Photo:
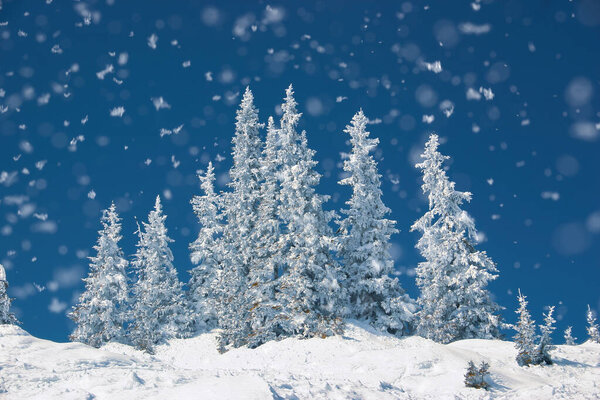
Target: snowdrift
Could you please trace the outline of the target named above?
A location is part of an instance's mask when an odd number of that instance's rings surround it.
[[[190,339],[175,340],[156,348],[156,355],[149,355],[124,345],[113,344],[97,349],[78,343],[57,343],[36,338],[16,326],[0,325],[0,399],[315,399],[600,399],[600,344],[587,343],[577,346],[558,346],[553,355],[555,362],[553,366],[518,367],[514,361],[515,353],[513,342],[469,339],[444,346],[419,337],[397,338],[375,332],[358,322],[350,322],[344,336],[305,340],[291,339],[268,343],[254,350],[242,348],[219,354],[216,349],[216,333],[206,333]],[[489,362],[493,383],[490,391],[466,388],[462,382],[468,360]]]

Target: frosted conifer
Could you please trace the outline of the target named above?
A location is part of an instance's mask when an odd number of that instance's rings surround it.
[[[14,314],[10,312],[11,300],[8,296],[7,291],[8,286],[8,282],[6,278],[6,273],[4,268],[2,264],[0,264],[0,324],[16,324],[17,320]]]
[[[297,104],[293,96],[293,90],[291,85],[286,91],[285,101],[282,106],[283,114],[281,121],[279,157],[282,167],[279,176],[281,186],[280,203],[277,214],[283,223],[282,242],[282,252],[285,256],[285,273],[279,280],[278,288],[283,309],[285,323],[283,328],[288,335],[299,335],[305,337],[331,335],[340,330],[340,317],[343,313],[344,296],[340,284],[340,273],[339,266],[331,253],[334,246],[333,232],[328,224],[335,213],[323,211],[323,204],[329,197],[317,194],[315,188],[320,180],[320,175],[315,170],[317,163],[313,158],[315,152],[308,147],[306,133],[297,131],[298,122],[301,115],[296,108]]]
[[[249,312],[252,307],[247,291],[250,270],[257,267],[259,243],[254,241],[257,237],[254,233],[258,227],[259,211],[261,195],[261,163],[262,143],[260,137],[260,130],[263,126],[258,120],[258,111],[254,105],[253,93],[247,87],[236,115],[235,133],[232,143],[233,164],[229,174],[231,179],[229,185],[232,191],[224,195],[224,210],[227,225],[224,231],[224,251],[227,261],[222,280],[226,295],[222,300],[224,304],[222,315],[219,320],[222,331],[220,338],[221,349],[230,344],[236,347],[247,344],[251,329]]]
[[[137,245],[138,248],[132,263],[138,278],[133,286],[131,321],[129,332],[131,342],[139,348],[152,353],[154,344],[175,337],[188,337],[194,324],[183,295],[182,287],[173,264],[173,256],[168,244],[173,241],[168,235],[159,195],[157,196],[154,210],[149,213],[148,222],[143,222],[143,231],[138,229],[139,241]]]
[[[537,351],[538,351],[537,355],[536,364],[544,363],[548,365],[552,365],[552,361],[550,356],[550,352],[556,348],[552,343],[552,339],[551,335],[555,329],[554,324],[556,321],[553,317],[555,307],[553,305],[544,316],[544,325],[541,325],[540,328],[541,333]]]
[[[490,281],[496,278],[497,267],[485,252],[476,250],[474,246],[476,233],[474,221],[468,213],[460,208],[462,203],[471,199],[471,193],[456,191],[454,182],[449,180],[443,167],[444,161],[449,158],[438,152],[438,135],[432,134],[421,157],[423,161],[415,166],[423,171],[423,193],[427,195],[429,203],[429,210],[415,222],[411,229],[421,231],[422,235],[416,246],[426,261],[420,263],[417,268],[417,284],[421,291],[418,301],[422,308],[418,313],[417,332],[424,337],[443,343],[447,343],[455,340],[473,338],[495,338],[499,336],[499,306],[492,301],[486,287]]]
[[[198,329],[211,329],[217,326],[218,309],[221,305],[222,287],[221,277],[225,263],[221,237],[223,229],[222,222],[223,218],[220,208],[221,197],[215,192],[214,185],[215,177],[213,164],[209,162],[205,175],[199,177],[204,195],[194,197],[191,202],[195,213],[201,226],[197,239],[190,244],[191,260],[195,267],[190,271],[191,277],[188,286],[188,298]]]
[[[97,255],[90,258],[90,270],[85,282],[85,289],[69,316],[76,323],[76,328],[70,336],[70,340],[82,342],[94,347],[99,347],[103,344],[112,341],[126,342],[125,333],[125,328],[129,303],[129,288],[126,268],[128,264],[119,245],[121,238],[121,220],[117,214],[114,202],[109,209],[103,211],[101,222],[103,227],[99,232],[99,237],[94,249]]]
[[[597,343],[600,343],[600,331],[599,327],[596,323],[596,319],[589,305],[588,304],[587,317],[587,333],[590,341]]]
[[[572,334],[572,327],[570,326],[565,329],[564,334],[565,344],[571,346],[575,345],[576,343],[577,338],[573,337]]]
[[[538,349],[536,345],[537,339],[535,323],[531,318],[530,314],[527,308],[527,303],[525,295],[524,297],[519,290],[519,308],[516,312],[519,317],[516,327],[514,328],[517,332],[514,337],[516,346],[518,353],[516,359],[517,363],[521,366],[527,366],[531,364],[535,364],[538,360]]]
[[[350,125],[343,131],[349,134],[352,150],[343,167],[348,176],[338,183],[352,187],[352,197],[346,203],[349,208],[341,211],[347,217],[339,222],[340,227],[339,248],[338,254],[342,261],[346,278],[345,285],[349,302],[348,316],[355,319],[365,320],[378,329],[402,335],[409,333],[416,309],[414,302],[407,296],[396,278],[389,276],[394,273],[393,260],[389,252],[391,235],[397,232],[394,221],[384,218],[391,212],[382,201],[381,181],[376,162],[371,154],[379,142],[377,138],[370,138],[366,128],[368,120],[361,109],[353,118]]]
[[[254,233],[253,243],[257,243],[256,254],[256,262],[249,272],[247,297],[250,308],[249,316],[251,333],[248,342],[249,347],[255,347],[275,338],[282,333],[281,326],[281,307],[277,301],[275,289],[279,275],[279,270],[282,264],[282,256],[280,248],[280,223],[277,213],[280,188],[277,178],[281,165],[278,155],[279,131],[275,126],[273,119],[271,116],[268,121],[266,140],[261,160],[261,174],[262,178],[261,195],[258,213],[258,223]]]
[[[465,386],[478,389],[487,389],[489,386],[488,379],[489,381],[489,364],[484,361],[483,360],[478,369],[473,362],[474,361],[469,361],[467,371],[465,375]]]

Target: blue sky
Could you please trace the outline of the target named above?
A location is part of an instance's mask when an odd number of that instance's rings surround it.
[[[15,309],[25,329],[38,336],[63,341],[73,327],[65,315],[83,287],[82,280],[99,225],[100,211],[114,200],[124,221],[123,251],[130,256],[135,250],[135,222],[145,219],[158,193],[162,196],[180,279],[187,281],[191,265],[187,248],[199,229],[188,200],[200,190],[196,173],[213,160],[221,189],[225,187],[236,108],[245,85],[252,87],[262,121],[278,114],[285,87],[293,83],[310,146],[316,150],[323,179],[319,191],[333,196],[327,207],[338,210],[350,193],[338,184],[341,154],[349,150],[343,129],[360,106],[371,120],[370,131],[382,141],[377,156],[383,178],[384,198],[401,232],[393,237],[393,252],[401,284],[416,298],[413,270],[421,258],[414,248],[418,235],[408,230],[426,205],[420,192],[420,176],[413,166],[429,132],[436,131],[444,141],[440,151],[451,156],[449,173],[459,189],[471,191],[475,197],[467,208],[476,220],[483,241],[479,244],[497,263],[501,275],[490,287],[509,322],[513,322],[518,288],[529,297],[533,317],[540,321],[544,305],[557,305],[559,330],[573,324],[575,337],[584,338],[586,304],[600,310],[600,196],[598,170],[600,123],[600,4],[594,0],[564,1],[397,1],[175,2],[110,0],[94,1],[4,1],[0,14],[0,262],[6,267]],[[161,129],[172,130],[182,125],[181,131],[161,136]]]

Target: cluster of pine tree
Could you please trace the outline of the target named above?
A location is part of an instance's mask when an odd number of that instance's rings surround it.
[[[99,232],[98,242],[94,247],[97,256],[90,257],[90,272],[85,280],[85,289],[69,316],[77,325],[69,339],[98,347],[107,342],[114,341],[131,344],[141,349],[151,352],[155,344],[174,337],[189,337],[193,332],[193,320],[183,292],[183,285],[178,278],[169,244],[173,240],[168,237],[160,197],[157,197],[154,209],[149,213],[148,222],[144,222],[137,232],[138,236],[137,250],[131,263],[136,277],[131,285],[128,268],[129,263],[125,258],[118,242],[122,239],[120,221],[114,203],[104,212],[101,220],[103,227]]]
[[[555,306],[548,307],[548,312],[543,315],[544,319],[544,324],[539,326],[540,335],[536,333],[536,327],[535,322],[527,308],[528,303],[525,296],[519,291],[518,299],[519,303],[519,307],[516,312],[518,315],[518,323],[512,327],[516,332],[514,338],[517,351],[516,361],[520,366],[539,365],[543,364],[550,365],[553,363],[549,352],[556,348],[552,342],[552,334],[555,329],[554,325],[556,321],[553,317]],[[588,304],[587,315],[587,333],[590,341],[596,343],[600,343],[600,329],[592,312]],[[570,325],[564,332],[565,345],[575,345],[577,338],[572,336],[572,328]]]
[[[190,246],[193,269],[186,293],[177,278],[159,198],[146,223],[139,230],[138,250],[132,263],[136,278],[129,280],[126,261],[119,246],[121,226],[114,205],[104,212],[100,234],[86,282],[86,289],[70,316],[77,326],[70,339],[98,346],[111,340],[127,342],[150,351],[153,345],[171,337],[184,337],[197,330],[219,328],[221,349],[245,345],[255,347],[270,340],[291,336],[323,337],[341,332],[344,318],[366,320],[377,329],[400,335],[411,333],[417,308],[393,275],[393,261],[389,253],[390,237],[395,231],[394,222],[384,217],[391,211],[383,204],[377,165],[371,154],[379,140],[370,138],[366,128],[368,121],[362,112],[357,113],[345,131],[350,137],[353,152],[343,166],[348,175],[340,184],[352,186],[353,193],[343,217],[335,221],[341,226],[336,236],[330,225],[336,214],[322,208],[328,197],[315,192],[321,176],[315,169],[314,151],[308,147],[306,133],[297,129],[300,116],[290,85],[282,106],[283,114],[279,125],[269,118],[264,142],[260,136],[265,124],[260,123],[251,90],[247,89],[237,112],[229,190],[217,193],[214,186],[215,176],[212,163],[200,177],[202,194],[194,197],[191,202],[201,227],[197,238]]]
[[[432,134],[416,167],[423,171],[423,192],[429,200],[428,211],[411,226],[422,234],[416,246],[425,260],[418,265],[416,281],[421,293],[416,302],[409,298],[394,275],[389,238],[397,231],[382,200],[381,177],[372,154],[379,142],[367,130],[368,118],[359,110],[345,130],[352,148],[342,167],[347,175],[338,183],[349,186],[353,192],[340,216],[323,208],[329,197],[316,192],[321,176],[316,170],[315,152],[308,147],[306,132],[298,130],[299,114],[291,85],[287,90],[279,123],[269,116],[265,137],[251,91],[246,89],[236,119],[229,190],[217,192],[212,163],[200,177],[202,193],[190,201],[200,224],[198,238],[189,245],[193,267],[186,292],[175,268],[160,198],[138,231],[137,251],[129,263],[120,247],[121,223],[114,204],[103,212],[99,234],[84,291],[69,316],[77,325],[70,338],[97,347],[109,341],[125,342],[150,352],[155,344],[173,337],[187,337],[198,331],[219,328],[221,349],[243,346],[256,347],[268,341],[288,337],[323,337],[342,332],[344,318],[365,321],[377,329],[400,336],[414,333],[441,343],[470,338],[499,338],[501,308],[492,301],[486,286],[498,275],[495,263],[482,251],[476,250],[475,221],[460,206],[471,199],[471,193],[457,191],[443,164],[448,157],[438,152],[439,136]],[[520,295],[519,321],[516,327],[517,362],[522,365],[551,363],[553,308],[548,309],[539,337],[524,296]],[[4,269],[0,267],[0,323],[17,323],[11,312]],[[600,343],[600,331],[588,306],[588,334],[591,340]],[[574,344],[570,326],[565,333],[566,344]],[[340,228],[334,234],[331,224],[334,219]]]
[[[316,170],[315,152],[308,147],[306,132],[298,130],[299,114],[291,85],[287,90],[279,123],[269,117],[265,137],[251,91],[246,89],[236,119],[229,190],[217,193],[212,163],[200,177],[202,193],[190,201],[201,226],[198,237],[190,246],[193,269],[186,293],[177,278],[159,198],[146,223],[139,230],[138,248],[132,263],[136,276],[129,285],[126,261],[119,246],[120,224],[114,205],[103,213],[103,226],[86,282],[86,289],[70,316],[78,326],[70,338],[97,346],[112,340],[124,341],[150,351],[153,345],[171,337],[184,337],[195,331],[219,328],[221,349],[243,346],[256,347],[270,340],[291,336],[324,337],[341,332],[344,318],[366,321],[377,329],[401,336],[414,332],[442,343],[465,338],[493,338],[499,335],[499,307],[492,302],[486,288],[488,282],[496,277],[496,267],[486,254],[475,249],[475,229],[473,219],[459,207],[471,198],[471,194],[456,191],[446,175],[443,163],[448,158],[437,151],[438,137],[432,134],[418,167],[423,171],[423,192],[429,197],[429,211],[412,226],[423,234],[417,246],[426,260],[417,268],[417,282],[422,292],[418,303],[409,298],[393,275],[394,267],[390,251],[390,236],[396,232],[395,222],[385,217],[391,212],[382,202],[381,179],[373,153],[379,142],[367,130],[368,119],[360,110],[346,128],[352,150],[342,166],[347,176],[338,183],[352,188],[352,194],[340,216],[323,208],[329,197],[316,192],[321,176]],[[330,224],[334,219],[340,228],[334,233]]]

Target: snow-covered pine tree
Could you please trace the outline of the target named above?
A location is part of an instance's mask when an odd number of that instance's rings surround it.
[[[220,196],[215,192],[214,185],[215,177],[213,164],[209,162],[205,175],[199,175],[203,195],[194,197],[191,202],[192,206],[201,226],[197,239],[190,244],[191,260],[195,266],[190,272],[191,276],[188,286],[188,300],[194,314],[197,329],[211,329],[217,327],[217,311],[221,305],[222,288],[221,277],[224,266],[224,258],[221,235],[223,230],[222,222],[223,218],[220,207]]]
[[[157,196],[154,209],[149,213],[148,222],[143,223],[144,231],[138,229],[139,241],[137,245],[137,250],[132,263],[136,273],[137,279],[133,286],[131,321],[129,325],[129,336],[132,343],[139,348],[152,353],[154,344],[175,337],[186,337],[190,335],[193,324],[191,313],[185,301],[181,285],[173,264],[173,256],[168,244],[174,240],[168,237],[160,197]]]
[[[283,223],[283,247],[282,252],[285,256],[285,273],[279,280],[280,299],[282,304],[285,334],[307,337],[330,335],[340,331],[342,310],[345,298],[340,283],[340,269],[331,252],[335,244],[332,230],[328,224],[335,213],[323,211],[323,204],[329,197],[317,194],[315,188],[320,180],[320,175],[314,169],[317,163],[313,158],[315,152],[308,147],[306,132],[297,133],[298,122],[301,115],[296,108],[297,104],[293,96],[293,89],[291,85],[286,91],[285,101],[282,106],[283,114],[281,121],[279,157],[283,165],[279,175],[281,187],[278,215]]]
[[[489,364],[484,361],[482,361],[478,369],[473,362],[474,361],[469,361],[466,374],[465,375],[465,386],[478,389],[487,389],[489,386],[488,379],[489,381]]]
[[[449,181],[443,166],[444,161],[449,158],[438,152],[438,136],[432,133],[422,155],[423,161],[415,166],[423,171],[423,180],[422,191],[428,196],[429,210],[415,222],[411,229],[421,231],[422,235],[416,246],[426,261],[419,264],[417,268],[417,284],[421,291],[418,301],[422,308],[418,313],[417,332],[424,337],[443,343],[470,338],[495,338],[499,336],[499,306],[492,301],[486,287],[490,281],[496,278],[497,267],[484,251],[477,251],[474,246],[476,233],[474,221],[468,213],[460,208],[462,203],[471,199],[471,193],[456,191],[454,182]]]
[[[468,387],[479,388],[480,379],[478,377],[478,368],[477,368],[472,360],[471,359],[468,363],[467,367],[467,371],[465,374],[465,386]]]
[[[17,320],[14,314],[10,311],[11,301],[7,293],[8,283],[5,270],[2,264],[0,264],[0,324],[16,324]]]
[[[115,205],[113,202],[108,209],[103,211],[101,221],[102,225],[97,243],[94,247],[97,256],[90,257],[90,270],[88,276],[84,278],[85,290],[79,298],[78,304],[74,306],[69,316],[76,324],[76,328],[70,336],[70,340],[85,343],[94,347],[99,347],[105,343],[113,341],[126,342],[125,327],[129,303],[129,290],[127,272],[128,263],[118,243],[121,239],[121,220],[117,214]]]
[[[571,346],[576,345],[576,342],[577,338],[573,337],[572,334],[572,327],[568,325],[567,329],[565,329],[564,333],[565,345],[567,345]]]
[[[256,263],[249,269],[247,298],[251,306],[249,315],[251,332],[248,341],[249,347],[256,347],[270,340],[274,339],[281,334],[280,322],[281,314],[281,308],[275,297],[275,287],[279,274],[282,256],[280,249],[280,222],[277,216],[277,211],[280,188],[277,178],[281,165],[278,155],[279,132],[275,125],[273,118],[269,117],[268,121],[266,139],[261,160],[261,171],[262,179],[260,203],[258,213],[258,223],[256,228],[253,232],[253,242],[258,244],[256,250]]]
[[[544,363],[548,365],[552,365],[552,361],[550,356],[550,352],[556,348],[552,343],[552,339],[551,335],[555,329],[554,323],[557,321],[553,317],[555,307],[553,306],[548,308],[548,312],[544,316],[544,325],[540,325],[540,333],[541,331],[540,340],[537,349],[537,353],[535,363],[540,364]]]
[[[589,305],[588,304],[587,315],[587,323],[588,325],[586,330],[590,341],[597,343],[600,343],[600,328],[596,323],[596,319]]]
[[[515,341],[515,346],[518,352],[516,359],[519,366],[527,366],[536,363],[538,351],[536,344],[537,340],[535,321],[533,321],[527,308],[526,296],[523,296],[519,289],[519,294],[518,298],[519,304],[519,308],[516,312],[519,317],[517,324],[514,328],[517,332],[514,337]]]
[[[250,333],[250,320],[249,315],[252,303],[247,294],[249,270],[261,267],[257,265],[258,256],[256,251],[260,244],[255,242],[256,236],[252,233],[257,229],[261,191],[261,166],[262,142],[260,138],[260,130],[263,126],[259,121],[251,90],[247,87],[236,116],[235,134],[233,140],[233,164],[229,172],[231,180],[229,185],[232,190],[224,195],[225,215],[227,219],[227,225],[224,234],[225,253],[227,257],[227,265],[224,271],[224,290],[227,296],[222,299],[224,306],[220,321],[221,328],[220,343],[222,350],[229,344],[237,347],[247,344]]]
[[[346,277],[344,285],[347,291],[349,309],[347,315],[351,318],[367,321],[377,329],[400,335],[409,334],[416,309],[414,302],[404,292],[397,279],[390,276],[394,271],[393,260],[389,252],[391,235],[397,232],[394,221],[384,218],[391,212],[382,201],[381,181],[376,162],[371,154],[379,142],[377,138],[370,138],[367,129],[368,120],[361,109],[354,117],[344,131],[349,134],[352,150],[343,167],[348,174],[339,184],[352,186],[352,197],[346,204],[350,208],[340,211],[347,216],[339,222],[341,233],[338,240],[338,255],[341,259]]]

